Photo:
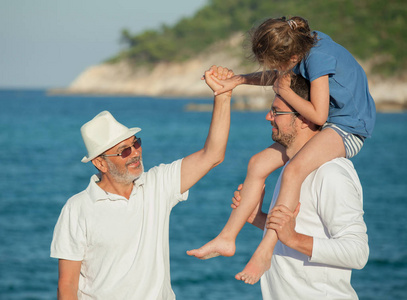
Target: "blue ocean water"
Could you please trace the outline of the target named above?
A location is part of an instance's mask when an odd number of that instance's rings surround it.
[[[58,272],[56,260],[49,258],[49,248],[55,223],[63,205],[68,198],[86,187],[94,170],[93,166],[79,162],[85,153],[79,130],[80,126],[102,110],[108,110],[127,126],[142,127],[144,165],[147,169],[161,162],[167,163],[198,150],[203,146],[208,131],[211,112],[186,112],[186,103],[208,103],[208,99],[191,100],[120,97],[47,96],[45,91],[1,90],[0,95],[0,160],[1,164],[0,185],[0,299],[56,299],[56,292]],[[225,161],[191,189],[189,200],[175,207],[171,219],[170,236],[172,285],[178,299],[261,299],[260,284],[250,286],[235,280],[233,276],[243,268],[260,241],[263,232],[249,225],[245,226],[238,238],[236,256],[229,258],[218,257],[204,262],[187,256],[185,251],[200,246],[217,235],[229,217],[231,197],[236,186],[243,181],[249,157],[271,144],[271,126],[264,118],[266,112],[233,112],[229,142]],[[407,200],[407,113],[379,114],[373,138],[367,140],[363,149],[353,160],[364,189],[365,217],[368,228],[370,251],[369,262],[363,270],[353,272],[352,282],[361,299],[407,299],[407,232],[406,228]],[[273,174],[267,181],[265,207],[267,207],[277,175]]]

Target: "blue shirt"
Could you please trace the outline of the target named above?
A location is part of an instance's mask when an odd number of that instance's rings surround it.
[[[321,32],[315,31],[318,36],[318,41],[302,61],[293,68],[293,73],[300,74],[311,82],[316,79],[325,75],[329,75],[329,82],[330,102],[329,115],[327,121],[335,124],[342,129],[348,132],[366,137],[370,137],[374,127],[376,115],[375,103],[369,92],[367,78],[363,69],[348,50],[335,42],[327,35]]]

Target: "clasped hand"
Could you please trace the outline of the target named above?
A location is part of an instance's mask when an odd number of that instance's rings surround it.
[[[290,209],[283,205],[276,205],[269,213],[267,217],[266,226],[267,229],[273,229],[277,234],[279,240],[284,244],[288,246],[292,245],[295,240],[296,240],[297,234],[295,230],[296,218],[299,212],[300,206],[300,202],[293,213]]]
[[[231,94],[232,90],[237,86],[237,84],[234,79],[236,77],[233,71],[227,68],[213,65],[210,69],[206,71],[204,77],[203,75],[201,79],[205,80],[208,85],[214,92],[215,96],[220,94],[227,93]]]

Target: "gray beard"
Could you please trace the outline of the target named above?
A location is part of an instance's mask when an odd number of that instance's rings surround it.
[[[110,174],[116,182],[127,185],[128,184],[132,183],[139,178],[144,171],[144,168],[142,160],[140,160],[141,170],[142,170],[140,174],[141,175],[134,175],[130,173],[129,173],[127,169],[123,172],[122,172],[117,168],[115,164],[113,164],[108,158],[106,161]],[[126,165],[133,163],[135,161],[134,159],[129,161]]]

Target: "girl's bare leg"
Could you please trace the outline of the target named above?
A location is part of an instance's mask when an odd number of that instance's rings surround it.
[[[198,249],[187,251],[187,254],[202,259],[206,259],[218,256],[233,256],[236,248],[235,243],[236,238],[241,229],[261,199],[264,183],[269,174],[283,165],[288,159],[285,154],[285,149],[279,143],[275,143],[268,148],[253,156],[249,163],[247,175],[240,193],[241,199],[240,204],[237,208],[233,209],[226,225],[217,237]]]
[[[279,194],[275,204],[282,204],[286,206],[293,212],[297,206],[300,198],[300,191],[302,183],[310,173],[325,163],[335,158],[341,157],[345,157],[345,149],[343,141],[339,134],[334,130],[330,128],[326,128],[312,138],[291,160],[284,170],[282,177]],[[272,255],[275,245],[278,240],[277,233],[273,230],[267,230],[266,234],[250,260],[242,272],[238,273],[235,278],[250,284],[256,283],[264,273],[270,268]]]

